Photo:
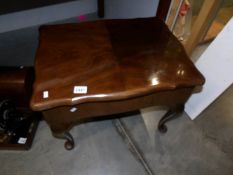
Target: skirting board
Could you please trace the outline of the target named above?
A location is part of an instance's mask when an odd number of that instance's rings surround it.
[[[189,116],[193,120],[205,109],[219,96],[233,83],[233,17],[224,28],[219,34],[216,38],[209,46],[196,62],[196,66],[205,77],[206,81],[201,92],[193,94],[187,102],[185,107],[185,111]]]

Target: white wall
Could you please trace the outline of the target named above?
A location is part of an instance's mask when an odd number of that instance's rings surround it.
[[[195,64],[205,77],[206,81],[200,94],[199,93],[193,94],[186,104],[185,111],[190,117],[192,119],[194,119],[206,108],[219,96],[233,83],[233,16],[231,19],[221,32],[218,35],[215,40],[214,40],[200,57]]]
[[[88,14],[88,20],[93,20],[97,19],[96,13],[97,9],[97,0],[79,0],[77,1],[69,2],[61,4],[54,5],[13,13],[2,15],[0,15],[0,66],[17,66],[22,65],[29,66],[33,65],[34,61],[34,56],[36,51],[38,39],[38,26],[47,23],[58,21],[59,23],[70,22],[75,22],[77,21],[75,17],[80,16],[78,15]],[[106,18],[133,18],[140,17],[155,16],[158,3],[158,0],[105,0]]]
[[[129,18],[146,17],[155,16],[156,13],[159,0],[105,0],[106,7],[106,18]]]
[[[97,11],[97,0],[78,0],[80,1],[75,1],[59,4],[28,10],[12,13],[0,15],[0,33],[16,30],[29,27],[40,25],[46,23],[62,20],[75,17],[80,15],[94,13]],[[158,0],[133,0],[135,1],[129,0],[105,0],[105,4],[106,18],[131,18],[142,17],[155,16],[158,4]]]
[[[97,5],[96,0],[82,0],[78,1],[74,1],[66,3],[59,4],[28,10],[17,12],[1,15],[0,16],[0,33],[7,32],[24,28],[40,25],[46,23],[62,20],[70,18],[84,14],[94,13],[97,9]]]

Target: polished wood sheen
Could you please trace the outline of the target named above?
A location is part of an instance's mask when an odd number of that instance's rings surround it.
[[[147,19],[119,20],[112,20],[89,22],[78,24],[69,24],[49,26],[44,26],[40,28],[40,42],[36,57],[35,67],[36,75],[36,80],[34,84],[34,91],[31,102],[32,109],[39,111],[65,105],[73,105],[86,102],[113,100],[118,100],[147,94],[163,90],[170,90],[182,87],[190,87],[203,84],[203,77],[193,65],[187,56],[182,46],[163,23],[156,18],[151,18]],[[85,94],[73,94],[74,86],[87,86],[89,91]],[[49,98],[43,99],[43,91],[49,91]]]
[[[40,29],[40,41],[36,56],[35,67],[35,79],[32,98],[31,99],[31,108],[36,111],[43,111],[46,120],[50,126],[55,136],[66,138],[71,144],[66,149],[72,148],[71,138],[66,132],[77,122],[85,118],[95,117],[129,111],[155,105],[162,105],[167,106],[174,112],[181,108],[191,94],[193,87],[204,84],[204,78],[189,59],[182,46],[169,30],[162,20],[153,18],[105,20],[81,23],[79,24],[69,24],[42,26]],[[75,86],[87,86],[87,93],[81,94],[75,94],[73,91]],[[43,98],[43,91],[48,91],[49,94],[48,98]],[[71,107],[77,107],[78,111],[70,112]],[[162,122],[160,128],[163,128],[164,122]]]

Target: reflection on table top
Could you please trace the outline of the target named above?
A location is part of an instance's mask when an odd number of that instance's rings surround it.
[[[167,28],[163,22],[156,18],[143,18],[139,19],[105,20],[75,24],[70,24],[43,26],[40,29],[40,42],[36,57],[35,67],[36,75],[31,103],[32,110],[43,110],[64,105],[72,105],[85,102],[113,100],[119,100],[165,90],[170,90],[178,88],[200,85],[204,83],[204,78],[195,67],[186,54],[183,47]],[[74,88],[78,88],[78,92],[74,92]],[[46,91],[47,97],[43,96]]]

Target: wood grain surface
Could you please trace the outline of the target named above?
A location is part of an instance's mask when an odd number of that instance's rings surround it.
[[[176,89],[193,87],[204,83],[203,77],[190,60],[185,52],[183,47],[168,29],[164,22],[155,17],[150,18],[111,20],[104,20],[74,24],[69,24],[42,26],[40,30],[39,46],[37,51],[35,63],[35,79],[31,101],[31,109],[38,111],[45,110],[57,107],[74,105],[89,102],[120,100],[151,94],[156,92]],[[87,93],[83,94],[74,94],[73,90],[75,86],[87,86]],[[43,91],[48,91],[49,95],[48,98],[43,98]]]

